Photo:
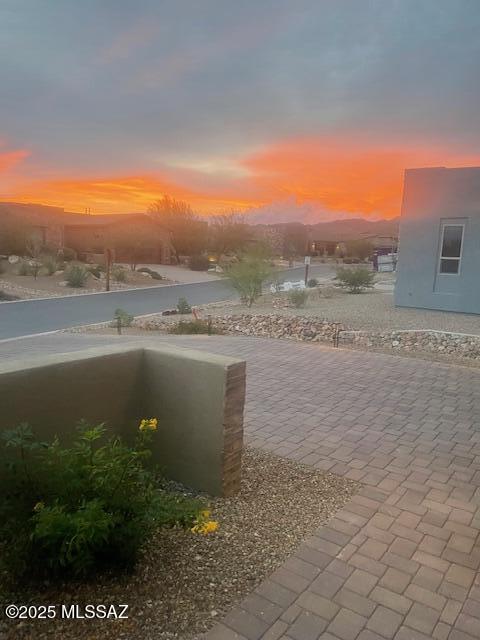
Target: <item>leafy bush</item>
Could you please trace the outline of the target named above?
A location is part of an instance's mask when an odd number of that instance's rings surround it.
[[[80,288],[84,286],[87,280],[88,276],[88,271],[83,267],[79,265],[70,265],[65,272],[65,279],[69,287]]]
[[[288,299],[296,308],[300,308],[305,306],[307,302],[308,298],[308,292],[305,290],[298,289],[296,290],[292,290],[288,292]]]
[[[130,327],[135,317],[131,315],[124,310],[118,307],[115,311],[113,320],[111,326],[117,328],[119,334],[121,332],[121,328],[126,327]]]
[[[185,297],[181,297],[178,301],[177,306],[177,310],[179,314],[188,314],[192,312],[192,309]]]
[[[254,255],[246,255],[238,262],[230,265],[225,271],[225,275],[229,278],[232,285],[240,295],[242,301],[246,303],[250,308],[262,293],[263,285],[272,274],[272,269],[268,262],[261,257]]]
[[[149,274],[152,278],[153,279],[160,280],[164,279],[164,277],[156,271],[151,269],[147,267],[143,267],[139,269],[138,268],[138,272],[145,273]]]
[[[90,426],[82,423],[72,444],[65,448],[57,437],[52,443],[40,443],[34,436],[30,427],[25,424],[2,434],[2,500],[0,504],[0,547],[3,566],[14,578],[84,576],[103,569],[124,569],[132,566],[142,545],[147,541],[156,527],[177,526],[194,528],[202,523],[201,502],[162,490],[154,472],[146,464],[151,454],[152,439],[157,428],[157,419],[144,419],[139,423],[134,446],[127,446],[118,436],[110,436],[104,425]]]
[[[169,333],[174,334],[206,334],[210,335],[222,333],[220,329],[212,325],[211,321],[199,320],[194,320],[192,321],[181,321],[175,324],[169,329]]]
[[[123,267],[117,265],[112,268],[112,276],[114,281],[118,283],[126,283],[128,279],[127,272]]]
[[[336,269],[336,275],[335,280],[337,280],[336,286],[344,288],[350,293],[360,293],[367,288],[373,288],[376,274],[365,267],[350,268],[340,267]]]
[[[195,255],[190,257],[189,262],[189,269],[196,271],[207,271],[210,265],[209,261],[207,257],[203,255]]]
[[[318,279],[314,278],[310,278],[307,283],[307,285],[309,288],[313,288],[317,286],[318,286],[319,282]]]

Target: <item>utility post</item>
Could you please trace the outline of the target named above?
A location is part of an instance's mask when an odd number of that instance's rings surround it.
[[[107,248],[106,250],[105,248],[105,255],[106,277],[106,291],[110,291],[110,281],[111,269],[112,257],[112,253],[111,249]]]
[[[308,255],[307,254],[304,258],[305,270],[305,286],[307,286],[309,271],[309,270],[311,259],[312,258]]]

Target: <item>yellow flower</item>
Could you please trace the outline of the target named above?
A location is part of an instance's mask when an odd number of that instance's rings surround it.
[[[33,509],[36,512],[38,512],[42,510],[45,506],[44,502],[41,501],[36,503]]]
[[[218,521],[210,520],[209,521],[200,523],[195,525],[191,528],[191,532],[196,533],[207,535],[208,534],[217,531],[219,525]]]
[[[139,425],[139,430],[143,432],[151,431],[155,431],[157,430],[158,422],[157,418],[146,418],[142,419]]]

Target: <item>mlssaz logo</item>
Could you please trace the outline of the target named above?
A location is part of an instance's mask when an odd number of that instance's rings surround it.
[[[103,605],[105,604],[93,605],[90,604],[83,606],[76,604],[70,605],[62,605],[62,619],[128,619],[128,615],[127,613],[129,606],[124,604],[120,605]]]

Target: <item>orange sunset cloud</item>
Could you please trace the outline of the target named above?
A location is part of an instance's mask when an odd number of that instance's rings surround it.
[[[2,152],[0,148],[0,172],[6,172],[14,167],[28,156],[29,152],[25,150],[20,150],[8,151]],[[1,141],[0,146],[1,148]]]
[[[382,143],[357,136],[328,137],[286,140],[269,146],[240,160],[238,164],[246,175],[241,177],[208,176],[200,171],[169,171],[166,175],[157,173],[122,175],[75,177],[44,181],[23,180],[8,197],[23,202],[37,202],[59,206],[72,211],[81,211],[88,206],[94,213],[119,213],[146,210],[150,203],[166,194],[185,200],[203,216],[231,209],[244,210],[292,197],[299,203],[310,203],[320,210],[370,217],[394,217],[399,215],[404,168],[419,166],[464,166],[480,164],[480,155],[443,148],[439,146],[402,143]],[[22,151],[0,155],[0,169],[10,167],[22,159]]]

